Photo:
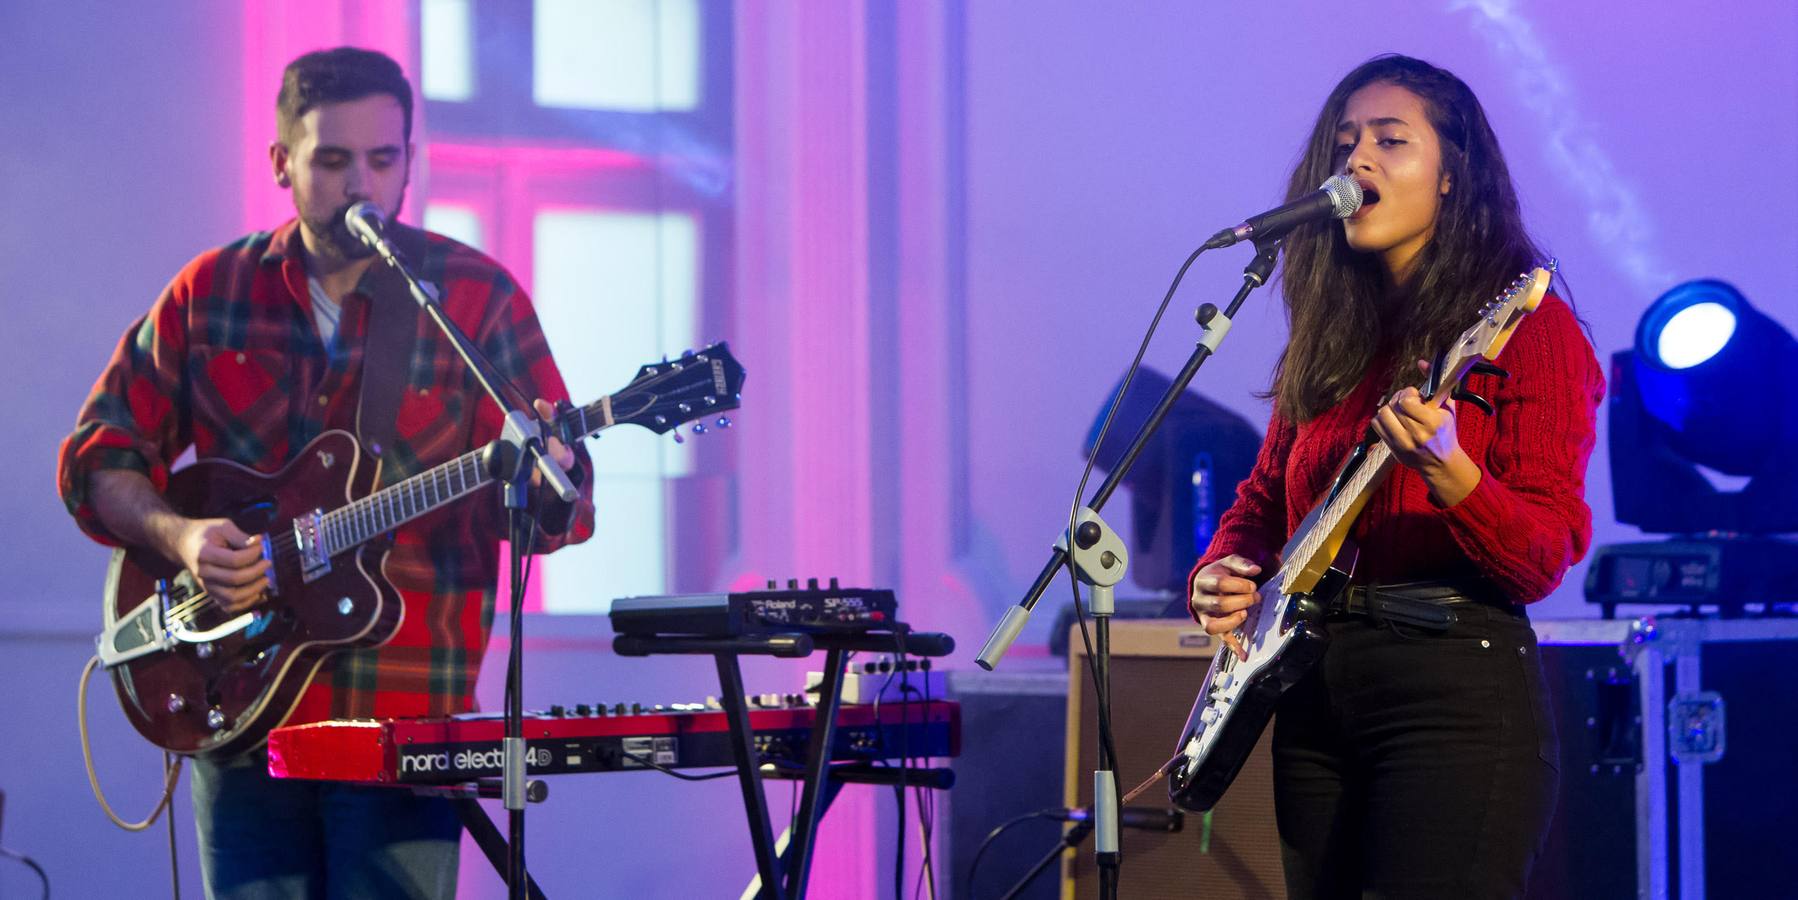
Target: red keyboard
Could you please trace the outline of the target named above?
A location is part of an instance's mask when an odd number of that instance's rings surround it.
[[[382,783],[447,784],[500,776],[504,721],[498,714],[474,714],[437,719],[337,720],[277,728],[269,736],[269,771],[274,777]],[[665,768],[734,767],[727,716],[720,710],[653,710],[621,714],[579,707],[573,712],[527,712],[524,724],[528,775],[644,770],[652,763]],[[957,757],[960,746],[960,710],[954,701],[841,706],[833,738],[833,762]],[[759,762],[798,769],[805,763],[815,711],[809,706],[749,710]]]

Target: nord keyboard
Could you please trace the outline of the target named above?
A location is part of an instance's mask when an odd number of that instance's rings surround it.
[[[793,632],[857,632],[891,628],[895,623],[896,602],[891,590],[839,587],[834,577],[824,588],[811,578],[804,589],[789,580],[787,589],[779,589],[770,581],[768,590],[726,593],[627,597],[614,600],[609,614],[613,628],[619,635],[680,635],[726,637]]]
[[[446,784],[500,776],[504,720],[499,714],[473,714],[439,719],[338,720],[277,728],[269,736],[269,772],[276,777],[363,782]],[[665,710],[623,715],[526,713],[525,721],[527,775],[644,770],[649,762],[665,768],[732,767],[731,736],[724,712],[716,710]],[[840,707],[832,740],[832,760],[842,762],[958,756],[960,740],[960,707],[954,702],[939,701]],[[794,769],[804,766],[815,710],[808,706],[748,711],[759,763]]]

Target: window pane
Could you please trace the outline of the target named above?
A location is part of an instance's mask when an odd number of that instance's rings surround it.
[[[696,107],[699,93],[700,33],[697,0],[534,0],[533,98],[538,105],[630,111],[684,110]]]
[[[543,608],[548,613],[606,613],[616,597],[667,594],[665,537],[668,533],[666,518],[665,483],[661,480],[606,475],[600,465],[595,478],[596,534],[589,540],[540,559],[534,564],[540,567]]]
[[[450,237],[477,249],[485,250],[481,219],[472,207],[456,204],[434,202],[426,204],[423,220],[423,228]]]
[[[470,0],[422,0],[421,13],[422,92],[427,99],[457,102],[469,100],[473,96],[474,68],[472,44]]]
[[[696,222],[691,215],[581,210],[540,211],[534,221],[534,303],[574,400],[585,404],[627,386],[640,366],[694,346],[698,243]],[[544,559],[545,608],[554,611],[601,611],[614,596],[664,592],[667,521],[664,480],[691,472],[691,445],[676,445],[669,437],[631,426],[621,426],[588,443],[596,466],[595,499],[600,511],[594,540]]]

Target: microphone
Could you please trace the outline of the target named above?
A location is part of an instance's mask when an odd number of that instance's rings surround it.
[[[1266,240],[1278,238],[1299,225],[1326,218],[1345,218],[1355,213],[1363,203],[1362,189],[1357,181],[1344,175],[1336,175],[1329,178],[1315,191],[1287,204],[1250,218],[1241,224],[1221,230],[1204,243],[1204,250],[1227,247],[1245,239]]]
[[[394,253],[385,236],[387,217],[378,205],[370,201],[360,201],[349,207],[345,214],[345,225],[350,233],[375,252],[385,259],[391,259]]]
[[[1179,809],[1144,807],[1122,807],[1119,811],[1119,827],[1166,832],[1177,832],[1183,829],[1184,815]],[[1060,821],[1083,822],[1094,821],[1094,810],[1090,807],[1078,808],[1062,808],[1050,810],[1048,816]]]

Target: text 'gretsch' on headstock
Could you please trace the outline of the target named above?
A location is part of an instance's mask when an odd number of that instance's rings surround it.
[[[738,408],[745,371],[724,342],[717,342],[698,351],[688,351],[676,359],[641,365],[632,381],[621,390],[585,407],[564,409],[557,417],[557,428],[564,443],[572,443],[613,424],[634,424],[659,434],[674,431],[676,441],[683,440],[676,428],[686,422],[695,422],[692,432],[703,435],[710,427],[729,428],[732,420],[719,414]],[[703,420],[716,414],[717,418],[708,426]]]

